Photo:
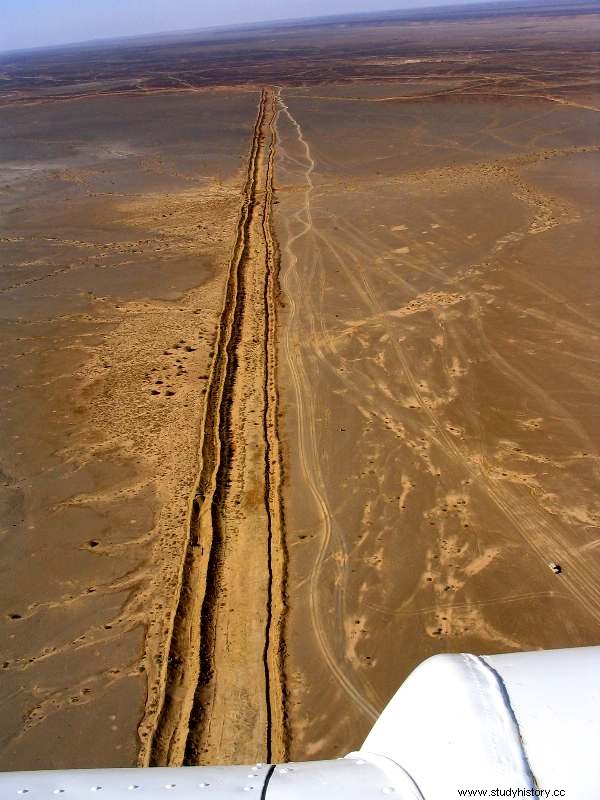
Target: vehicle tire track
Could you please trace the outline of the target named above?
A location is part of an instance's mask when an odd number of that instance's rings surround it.
[[[313,224],[310,205],[310,198],[313,188],[311,175],[315,167],[308,144],[304,138],[301,127],[283,102],[282,110],[297,133],[298,142],[304,150],[305,158],[304,168],[306,185],[304,206],[296,215],[296,219],[302,226],[301,230],[286,240],[287,271],[282,275],[282,284],[286,293],[288,308],[288,320],[282,340],[287,364],[291,374],[297,407],[299,433],[298,440],[300,462],[304,477],[318,509],[321,522],[321,534],[318,553],[310,575],[309,603],[311,619],[319,648],[327,665],[337,682],[357,707],[371,720],[377,719],[379,712],[371,702],[365,698],[340,666],[324,629],[319,601],[320,587],[319,579],[333,532],[332,518],[327,501],[323,477],[321,473],[315,425],[315,413],[313,397],[296,342],[292,342],[291,332],[294,328],[294,320],[298,312],[295,298],[299,294],[291,282],[299,279],[296,269],[298,258],[293,249],[295,243],[313,231]],[[346,543],[340,542],[342,549]]]

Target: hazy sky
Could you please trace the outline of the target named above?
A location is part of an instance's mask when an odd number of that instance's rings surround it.
[[[208,27],[260,21],[306,17],[349,12],[371,11],[453,4],[461,0],[0,0],[0,50],[7,50],[84,41],[101,38]]]

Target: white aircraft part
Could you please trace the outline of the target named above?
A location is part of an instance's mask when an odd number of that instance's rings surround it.
[[[517,721],[531,770],[540,787],[565,788],[566,796],[583,800],[600,798],[600,647],[581,648],[510,654],[484,657],[485,661],[498,672],[504,685]]]
[[[169,800],[228,800],[235,798],[255,798],[259,800],[329,800],[336,797],[345,800],[379,800],[388,795],[398,800],[424,800],[410,779],[399,767],[389,762],[384,770],[364,757],[277,765],[97,770],[47,771],[0,774],[0,799],[55,800],[59,797],[65,800]]]
[[[416,783],[426,800],[446,800],[460,789],[531,789],[565,790],[565,797],[575,797],[579,800],[599,800],[600,790],[600,646],[495,656],[439,655],[428,659],[411,674],[392,699],[373,727],[360,752],[382,754],[402,765]]]
[[[60,800],[137,800],[189,800],[243,797],[260,798],[265,779],[270,769],[269,765],[250,766],[129,769],[67,770],[7,773],[0,776],[0,799],[5,800]]]
[[[383,754],[404,766],[428,800],[447,800],[449,787],[493,788],[497,786],[534,787],[533,779],[522,749],[519,732],[495,674],[479,658],[468,655],[439,655],[425,661],[408,678],[387,706],[360,751]]]
[[[439,655],[427,660],[410,675],[378,719],[360,751],[338,760],[275,765],[26,772],[0,774],[0,800],[39,800],[101,798],[108,800],[165,800],[198,800],[204,797],[222,800],[245,797],[267,800],[369,800],[387,795],[400,800],[448,800],[459,796],[458,789],[487,790],[529,790],[531,794],[501,796],[565,797],[580,800],[599,800],[600,788],[600,646],[495,656]]]
[[[410,777],[397,765],[387,759],[369,758],[357,753],[343,759],[285,764],[276,767],[267,788],[265,800],[324,800],[332,798],[343,800],[381,800],[385,796],[399,800],[423,800]]]

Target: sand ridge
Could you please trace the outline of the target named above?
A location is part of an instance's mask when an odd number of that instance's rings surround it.
[[[285,562],[280,491],[281,463],[277,433],[277,394],[274,344],[278,254],[272,237],[270,216],[273,199],[273,174],[276,139],[274,129],[279,100],[273,91],[262,92],[248,166],[248,174],[235,249],[233,253],[213,365],[211,371],[202,439],[201,471],[191,513],[189,542],[179,590],[179,604],[174,623],[160,714],[147,758],[153,765],[175,765],[236,759],[283,758],[286,746],[283,641],[285,602]],[[243,625],[239,621],[240,607],[247,608]]]

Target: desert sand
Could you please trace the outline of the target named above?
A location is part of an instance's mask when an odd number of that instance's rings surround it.
[[[437,652],[493,653],[597,643],[600,632],[598,461],[599,322],[597,269],[600,150],[597,4],[424,10],[193,35],[4,56],[0,61],[0,293],[2,580],[0,766],[5,769],[245,762],[336,757],[358,747],[393,692],[417,662]]]

